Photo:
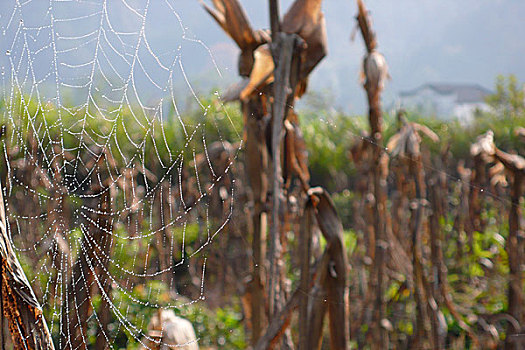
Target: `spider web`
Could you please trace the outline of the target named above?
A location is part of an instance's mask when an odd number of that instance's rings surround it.
[[[229,174],[240,147],[240,135],[235,131],[239,146],[233,146],[225,140],[221,126],[228,122],[234,131],[238,129],[220,102],[218,91],[207,103],[193,87],[186,73],[184,51],[190,45],[204,52],[220,78],[220,72],[205,44],[192,36],[182,20],[174,0],[16,1],[1,6],[7,9],[0,18],[2,36],[0,97],[4,125],[2,177],[11,240],[41,301],[56,346],[61,349],[101,341],[111,348],[117,334],[122,331],[146,348],[157,341],[144,331],[149,319],[132,308],[136,306],[151,316],[157,309],[177,310],[205,298],[206,248],[224,228],[232,216],[235,182]],[[183,287],[179,274],[181,269],[188,268],[190,259],[201,280],[191,282],[198,288],[191,298],[180,297],[175,291]],[[162,287],[168,291],[169,301],[161,297]],[[180,94],[192,96],[182,103],[178,102]],[[183,109],[192,111],[190,119],[181,113]],[[108,317],[117,326],[108,329]],[[211,203],[218,197],[218,209]],[[188,237],[195,234],[190,246]]]

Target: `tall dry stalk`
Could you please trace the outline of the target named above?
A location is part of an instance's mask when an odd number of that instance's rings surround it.
[[[389,246],[386,236],[386,222],[385,217],[386,213],[387,185],[388,168],[381,165],[385,156],[383,141],[382,112],[380,98],[385,80],[388,75],[386,63],[383,57],[377,50],[377,43],[375,33],[372,28],[371,19],[362,1],[357,0],[358,10],[357,18],[360,30],[367,49],[367,54],[363,62],[363,68],[365,76],[364,88],[367,94],[369,109],[370,141],[374,146],[371,166],[373,174],[372,182],[374,201],[374,234],[375,252],[373,262],[370,293],[374,296],[372,324],[370,330],[372,337],[372,349],[387,349],[389,343],[388,334],[384,326],[386,314],[385,288],[386,276],[385,271],[387,251]]]
[[[521,221],[523,217],[522,211],[525,179],[525,158],[516,154],[512,155],[495,148],[495,158],[502,163],[510,174],[511,181],[509,217],[509,235],[506,244],[506,249],[508,257],[509,267],[508,308],[508,312],[523,328],[525,323],[523,269],[525,250],[525,242],[523,235]],[[519,337],[522,337],[521,330],[513,327],[509,325],[507,332],[505,349],[521,349],[524,344]]]
[[[510,203],[508,221],[509,232],[505,247],[508,257],[509,270],[508,301],[508,313],[513,322],[509,322],[505,344],[505,349],[521,349],[522,344],[519,333],[525,321],[525,312],[523,306],[525,302],[522,267],[525,261],[524,256],[525,244],[521,228],[523,197],[524,193],[525,163],[525,159],[517,154],[510,154],[503,151],[496,147],[494,140],[494,133],[490,129],[488,132],[478,137],[476,142],[471,146],[471,155],[480,157],[485,163],[493,162],[501,163],[507,172],[510,184]]]
[[[112,202],[111,193],[108,186],[110,182],[110,169],[116,169],[115,161],[109,153],[101,149],[96,149],[98,157],[87,162],[87,166],[98,168],[102,184],[93,181],[90,191],[93,196],[90,206],[97,209],[86,219],[85,228],[79,246],[76,261],[72,265],[71,271],[64,271],[64,278],[69,278],[67,285],[63,290],[62,317],[60,333],[60,342],[62,349],[88,349],[87,334],[87,320],[91,312],[97,312],[100,320],[100,326],[97,332],[97,348],[103,349],[108,346],[104,334],[109,334],[109,324],[111,320],[111,295],[112,285],[109,273],[109,266],[113,240],[111,234],[113,221],[111,215]],[[92,301],[93,295],[97,289],[101,297],[101,303],[98,310],[92,310]]]
[[[402,173],[407,182],[413,190],[402,194],[410,198],[410,206],[411,214],[410,219],[412,264],[413,268],[413,276],[412,280],[416,305],[416,316],[415,333],[412,345],[415,348],[439,348],[438,325],[438,311],[437,306],[433,298],[424,266],[423,245],[424,226],[426,222],[425,210],[427,193],[421,148],[421,134],[425,135],[435,142],[439,141],[438,136],[428,128],[420,124],[407,122],[401,112],[398,116],[401,126],[400,130],[389,140],[387,147],[391,153],[392,161],[397,163],[400,169],[397,173]]]
[[[0,314],[1,318],[0,323],[0,340],[3,348],[5,343],[3,337],[4,321],[7,321],[13,344],[16,349],[43,350],[53,350],[54,346],[41,307],[21,266],[14,252],[7,230],[5,208],[4,210],[3,190],[0,185]]]
[[[269,158],[266,132],[268,120],[267,99],[267,94],[253,93],[267,82],[274,69],[267,42],[271,40],[265,32],[253,30],[243,8],[237,0],[220,0],[214,2],[214,9],[201,2],[207,11],[221,27],[236,43],[241,51],[239,58],[239,74],[243,77],[243,81],[231,95],[224,97],[226,101],[239,99],[244,118],[246,147],[246,171],[254,205],[251,213],[252,251],[253,260],[252,269],[252,275],[249,287],[251,303],[251,317],[252,345],[257,343],[265,324],[264,315],[266,295],[264,288],[265,275],[264,270],[265,262],[266,228],[267,224],[266,213],[268,185]]]

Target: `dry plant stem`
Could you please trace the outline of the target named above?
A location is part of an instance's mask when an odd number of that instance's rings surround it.
[[[315,202],[315,213],[317,223],[327,243],[326,250],[329,257],[328,267],[324,270],[320,270],[320,275],[325,277],[320,280],[320,284],[326,292],[326,302],[329,315],[330,345],[332,349],[346,349],[348,339],[347,298],[346,283],[347,267],[346,254],[343,243],[343,228],[340,220],[337,215],[336,209],[334,204],[326,190],[318,187],[311,189],[308,193],[310,197]],[[311,332],[315,331],[312,324]]]
[[[4,331],[4,321],[5,315],[4,317],[3,296],[3,290],[4,262],[3,257],[0,257],[0,340],[1,350],[5,350]]]
[[[110,334],[109,325],[112,319],[111,312],[111,297],[112,287],[111,278],[108,273],[109,269],[111,252],[113,244],[113,237],[106,232],[113,232],[113,230],[110,217],[101,213],[111,213],[111,207],[112,199],[108,190],[106,194],[102,195],[100,208],[101,214],[99,214],[97,221],[101,228],[98,233],[99,240],[96,243],[100,251],[94,253],[98,255],[97,261],[102,265],[97,270],[98,279],[100,284],[102,284],[102,288],[97,284],[101,296],[101,302],[97,313],[99,318],[100,324],[97,331],[96,349],[108,349],[109,345],[106,338]],[[162,232],[166,233],[164,229]]]
[[[7,320],[13,344],[16,349],[43,350],[53,350],[54,346],[41,309],[20,265],[12,247],[11,242],[8,236],[2,191],[2,186],[0,187],[0,297],[2,324],[2,338],[2,346],[4,346],[3,331],[3,321]]]
[[[297,288],[282,309],[270,321],[265,333],[261,336],[256,344],[253,348],[255,350],[264,350],[273,349],[285,331],[290,321],[290,313],[299,307],[301,296],[305,292],[310,294],[310,289],[304,291],[299,288]],[[325,251],[321,258],[315,263],[312,269],[310,269],[309,276],[310,281],[314,280],[317,273],[326,269],[328,262],[328,253]]]
[[[440,196],[440,188],[438,188],[439,178],[435,177],[430,184],[429,193],[430,202],[432,207],[432,212],[429,219],[429,225],[431,248],[431,254],[432,268],[435,278],[432,288],[432,295],[436,303],[436,310],[433,314],[433,330],[434,344],[437,349],[444,349],[445,341],[446,331],[441,329],[438,321],[436,317],[443,302],[439,287],[445,281],[443,281],[446,277],[446,268],[443,261],[443,256],[441,240],[443,239],[440,228],[439,220],[443,215],[442,202]]]
[[[454,318],[458,323],[459,327],[471,338],[475,347],[479,347],[479,340],[469,325],[464,322],[461,315],[457,311],[449,291],[450,289],[448,284],[447,269],[443,259],[443,254],[441,246],[442,233],[442,228],[439,222],[438,217],[439,213],[444,213],[443,207],[439,205],[438,194],[438,190],[434,188],[432,201],[434,213],[432,215],[430,225],[431,235],[438,237],[436,244],[431,248],[436,250],[432,253],[434,257],[433,262],[434,266],[437,270],[438,274],[438,284],[440,296],[435,299],[441,300]],[[468,181],[463,181],[460,190],[461,195],[464,200],[463,203],[469,203],[466,199],[469,187],[468,186]],[[466,216],[467,207],[461,205],[456,221],[463,220]],[[457,227],[461,227],[460,223]]]
[[[255,344],[260,336],[263,328],[264,300],[265,300],[263,282],[263,276],[262,271],[264,254],[262,248],[263,244],[266,240],[262,232],[266,230],[266,214],[261,212],[261,205],[256,204],[254,209],[253,220],[255,224],[252,244],[254,264],[253,268],[252,293],[252,344]]]
[[[412,248],[413,260],[414,282],[414,292],[417,310],[416,317],[416,332],[414,348],[429,348],[434,349],[435,345],[431,336],[431,327],[437,325],[432,325],[428,312],[428,303],[429,297],[427,294],[426,279],[424,275],[423,263],[422,244],[423,208],[422,200],[426,195],[425,185],[423,179],[423,175],[421,159],[418,155],[415,159],[411,159],[409,168],[415,185],[415,207],[412,216]]]
[[[78,258],[74,264],[72,273],[64,294],[64,303],[62,313],[62,323],[61,336],[61,345],[63,349],[87,349],[86,337],[87,333],[87,321],[91,308],[91,300],[94,286],[98,285],[96,281],[110,280],[106,272],[95,275],[94,268],[100,266],[100,272],[106,270],[109,263],[105,258],[110,256],[112,242],[111,235],[107,233],[111,231],[111,219],[108,215],[111,211],[111,199],[109,191],[105,191],[100,197],[97,208],[99,213],[92,219],[94,223],[88,225],[80,244]],[[104,315],[101,323],[103,329],[107,327],[110,319],[110,315]],[[108,300],[108,304],[102,303],[101,307],[107,306],[107,310],[99,309],[102,313],[110,311]],[[92,192],[98,192],[102,189],[97,185]],[[110,286],[107,284],[104,294],[109,291]],[[105,340],[99,340],[99,344],[105,344]],[[93,262],[98,262],[94,267]],[[76,309],[73,305],[77,305]]]
[[[365,89],[367,93],[369,108],[369,120],[371,132],[371,140],[374,145],[372,161],[373,173],[373,191],[375,200],[374,207],[374,221],[375,253],[371,286],[371,292],[375,295],[373,319],[371,329],[373,349],[384,349],[388,348],[388,335],[385,329],[381,325],[381,321],[386,317],[386,304],[384,298],[385,270],[385,258],[387,253],[388,245],[386,238],[385,216],[386,208],[386,175],[387,168],[381,166],[381,159],[384,153],[383,147],[382,130],[382,114],[380,102],[380,91],[365,84]],[[357,19],[368,53],[371,53],[377,46],[376,38],[371,26],[371,22],[363,3],[361,0],[357,0],[359,10]]]
[[[362,0],[357,0],[358,10],[358,15],[357,20],[368,52],[370,52],[376,48],[377,44],[375,34],[372,29],[370,20],[368,16],[367,11]]]
[[[510,277],[508,293],[508,313],[516,319],[523,327],[524,317],[523,274],[521,268],[523,261],[524,247],[522,234],[520,230],[520,221],[522,217],[521,211],[524,177],[522,173],[516,171],[512,182],[511,195],[511,206],[509,214],[509,235],[506,246],[509,262]],[[517,332],[510,326],[508,326],[505,349],[518,349],[518,342],[511,343],[512,335]]]
[[[304,220],[302,220],[301,229],[299,240],[299,248],[301,272],[301,276],[299,288],[303,293],[301,296],[299,314],[299,343],[298,350],[308,350],[308,335],[309,331],[308,316],[309,295],[308,291],[310,283],[310,272],[311,240],[313,220],[312,219],[312,208],[309,200],[304,211]]]
[[[160,187],[161,190],[156,193],[154,203],[155,209],[159,216],[155,218],[157,219],[156,226],[156,249],[158,253],[158,258],[160,270],[164,271],[171,265],[169,251],[170,244],[166,241],[168,236],[167,230],[164,224],[164,220],[163,215],[166,213],[162,210],[164,203],[164,197],[166,194],[164,193],[165,187],[164,182]],[[162,274],[161,277],[164,282],[169,286],[170,282],[169,276],[166,274]]]
[[[434,268],[437,270],[438,286],[438,291],[436,291],[435,299],[438,301],[438,310],[441,303],[445,305],[451,314],[456,320],[461,329],[471,338],[475,347],[479,347],[479,340],[473,331],[463,320],[461,316],[457,311],[450,294],[449,291],[447,272],[447,268],[444,261],[442,247],[441,243],[443,238],[441,225],[439,223],[439,217],[445,213],[445,210],[442,205],[443,201],[439,199],[440,193],[439,188],[432,187],[431,199],[433,212],[430,218],[430,230],[432,238],[432,260]],[[444,348],[444,340],[440,337],[436,347],[440,348]]]
[[[246,139],[246,169],[248,177],[248,181],[253,194],[254,208],[251,216],[253,231],[252,241],[253,263],[252,285],[251,292],[252,296],[251,300],[252,320],[251,318],[252,330],[252,345],[255,345],[264,327],[265,294],[263,285],[264,277],[264,264],[267,222],[264,210],[268,188],[268,156],[265,133],[266,125],[264,119],[264,102],[261,96],[257,95],[242,103],[242,108],[245,121]]]
[[[471,249],[472,249],[474,231],[483,232],[484,228],[484,224],[481,218],[482,206],[482,198],[480,198],[480,192],[486,184],[486,170],[485,168],[486,164],[480,155],[474,156],[474,170],[472,171],[471,190],[469,196],[469,212],[470,220],[466,228],[467,228],[468,242]]]
[[[278,35],[281,31],[280,19],[279,10],[279,0],[269,0],[270,22],[271,26],[272,40],[274,42],[278,41]],[[274,61],[276,56],[274,54]]]
[[[296,40],[296,35],[290,34],[279,33],[273,47],[272,51],[280,55],[276,64],[274,87],[274,98],[272,112],[272,161],[273,175],[272,208],[272,218],[268,256],[270,263],[269,281],[268,285],[269,311],[270,316],[277,312],[279,308],[279,292],[277,289],[279,282],[278,259],[280,259],[280,244],[279,240],[280,226],[279,214],[282,189],[281,148],[283,134],[283,125],[286,109],[286,102],[288,95],[291,66]]]
[[[326,249],[321,261],[319,268],[319,274],[315,283],[310,293],[310,304],[308,310],[308,334],[307,338],[310,349],[321,349],[323,336],[323,328],[324,320],[327,309],[327,291],[325,286],[325,282],[328,270],[327,271],[330,258],[328,251],[328,249]]]
[[[497,161],[501,162],[504,166],[512,175],[511,190],[511,204],[509,214],[509,235],[506,244],[510,272],[509,277],[508,302],[508,312],[522,327],[525,320],[523,285],[523,274],[522,270],[524,251],[524,244],[523,233],[521,228],[523,187],[525,174],[525,159],[517,154],[512,155],[502,151],[494,147],[494,156]],[[519,332],[509,325],[505,345],[505,349],[519,349],[519,337],[514,335]]]

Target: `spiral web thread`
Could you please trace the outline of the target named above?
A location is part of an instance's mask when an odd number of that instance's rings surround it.
[[[203,299],[206,264],[205,249],[224,228],[232,216],[234,192],[231,185],[219,194],[225,209],[219,220],[211,220],[209,212],[210,196],[220,193],[213,191],[228,175],[239,149],[230,147],[223,139],[217,118],[229,120],[234,130],[238,129],[221,105],[218,92],[213,98],[216,109],[203,103],[186,75],[183,56],[184,45],[199,45],[206,51],[217,75],[221,74],[205,44],[191,36],[178,13],[176,0],[17,1],[4,6],[12,11],[1,14],[2,77],[0,93],[4,127],[3,146],[4,191],[11,240],[23,263],[30,266],[28,276],[45,310],[50,310],[47,322],[59,348],[73,348],[73,343],[87,343],[90,337],[80,325],[91,321],[110,348],[120,328],[146,348],[154,340],[142,331],[149,320],[144,317],[133,324],[128,313],[129,305],[139,305],[147,309],[176,309]],[[201,277],[198,296],[189,300],[175,296],[168,301],[159,302],[148,280],[163,280],[173,291],[176,280],[176,270],[192,258],[197,259]],[[192,221],[198,223],[205,235],[190,254],[186,254],[186,228]],[[185,120],[177,100],[177,92],[184,88],[192,98],[187,104],[195,107],[198,122]],[[209,156],[209,138],[216,139],[215,146],[229,151],[226,163],[217,167],[214,158]],[[157,248],[167,244],[168,264],[164,266],[151,266],[149,254],[158,254],[149,246]],[[102,304],[108,308],[118,327],[108,332],[101,319]],[[155,47],[150,38],[151,32],[163,34],[162,47]],[[77,311],[87,305],[91,310],[89,320],[80,320]],[[146,289],[147,299],[137,298],[134,291],[141,287]],[[165,120],[172,121],[171,137],[166,135]],[[74,283],[80,283],[81,294],[71,294]],[[78,274],[73,271],[78,264],[85,264]],[[148,165],[156,163],[161,169],[148,169]],[[97,290],[99,297],[95,297],[86,290]],[[70,281],[72,274],[78,277],[78,281]],[[69,317],[75,311],[78,317]]]

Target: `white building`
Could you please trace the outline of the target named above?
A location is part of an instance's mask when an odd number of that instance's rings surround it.
[[[434,83],[423,85],[413,90],[401,92],[399,97],[401,106],[410,110],[414,110],[427,115],[432,115],[444,119],[452,119],[456,118],[462,122],[467,123],[473,119],[476,110],[487,111],[489,108],[484,99],[493,92],[479,85],[473,84],[456,84]]]

